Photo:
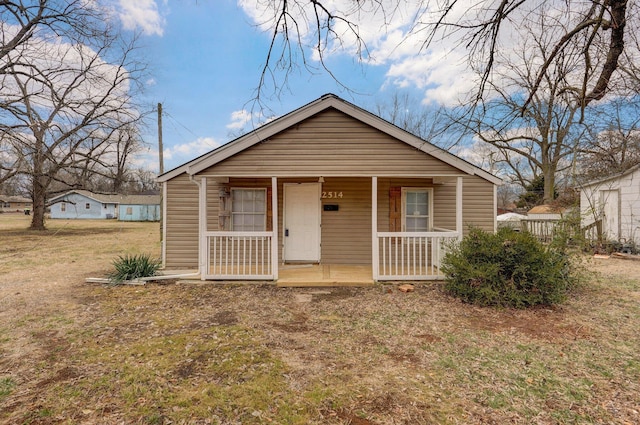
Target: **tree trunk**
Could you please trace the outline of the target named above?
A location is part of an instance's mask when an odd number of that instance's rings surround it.
[[[555,167],[550,166],[543,169],[544,183],[543,203],[548,204],[552,202],[555,198]]]
[[[38,177],[33,179],[33,187],[32,192],[33,200],[32,219],[31,223],[30,230],[37,230],[41,231],[45,229],[44,221],[46,204],[46,188],[41,184],[40,177]]]

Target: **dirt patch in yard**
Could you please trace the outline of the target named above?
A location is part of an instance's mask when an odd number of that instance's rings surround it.
[[[9,424],[106,423],[262,424],[267,423],[316,424],[487,424],[640,423],[640,343],[636,335],[640,322],[640,262],[616,259],[588,259],[584,268],[595,271],[567,303],[557,307],[526,310],[486,309],[464,304],[442,293],[440,282],[417,284],[414,293],[401,293],[392,285],[363,288],[282,289],[269,284],[229,285],[150,284],[142,287],[84,284],[84,277],[103,277],[115,257],[126,253],[159,252],[158,223],[49,222],[50,230],[33,234],[15,227],[28,226],[28,218],[0,216],[3,245],[0,249],[0,422]]]

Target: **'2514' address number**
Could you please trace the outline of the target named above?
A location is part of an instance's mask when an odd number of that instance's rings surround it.
[[[327,199],[338,198],[338,199],[343,198],[343,193],[342,191],[338,192],[327,192],[323,191],[322,194],[321,198],[323,199]]]

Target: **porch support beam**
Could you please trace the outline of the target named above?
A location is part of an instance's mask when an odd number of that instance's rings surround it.
[[[277,177],[272,177],[272,232],[273,234],[271,238],[272,243],[271,252],[272,257],[271,262],[273,278],[274,281],[278,280],[278,236],[279,232],[278,227],[278,190]]]
[[[463,177],[460,176],[456,178],[456,232],[458,232],[458,237],[460,241],[462,239],[463,231],[463,227],[462,229],[463,223]]]
[[[494,183],[493,188],[493,207],[494,227],[494,233],[497,232],[497,189],[498,185]]]
[[[167,220],[167,182],[163,182],[162,185],[161,213],[161,248],[162,264],[163,268],[166,267],[166,242]]]
[[[378,223],[377,225],[378,207],[377,203],[378,185],[377,176],[372,176],[372,185],[371,189],[372,193],[371,208],[371,218],[372,226],[371,224],[372,238],[372,264],[373,278],[374,282],[377,282],[379,278],[379,247],[377,233]]]
[[[199,239],[200,243],[199,248],[199,269],[201,277],[201,280],[205,280],[208,270],[207,263],[209,259],[207,243],[207,238],[205,234],[207,230],[207,181],[206,177],[202,177],[199,184]]]

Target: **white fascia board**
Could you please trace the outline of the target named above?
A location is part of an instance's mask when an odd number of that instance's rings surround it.
[[[174,178],[175,177],[186,172],[187,167],[189,163],[187,163],[161,175],[157,176],[155,180],[159,183],[163,183]]]

